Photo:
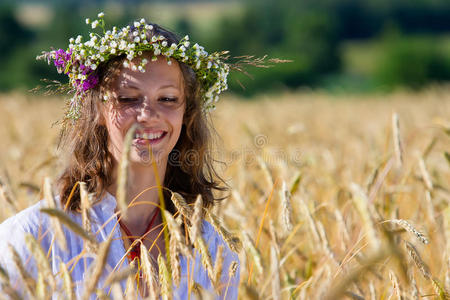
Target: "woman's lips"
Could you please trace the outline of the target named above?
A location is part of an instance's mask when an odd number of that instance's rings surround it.
[[[161,133],[163,134],[156,134],[158,135],[152,134],[147,134],[145,133],[136,135],[135,140],[136,144],[141,145],[146,145],[150,144],[151,145],[155,145],[159,143],[164,139],[167,134],[167,132],[165,131]]]

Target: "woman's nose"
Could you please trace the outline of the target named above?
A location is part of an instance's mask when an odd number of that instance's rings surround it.
[[[142,105],[140,106],[137,118],[137,121],[143,121],[154,118],[159,118],[159,112],[156,105],[155,105],[148,101],[144,101]]]

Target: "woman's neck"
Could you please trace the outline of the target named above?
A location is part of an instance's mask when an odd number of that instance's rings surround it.
[[[128,170],[127,191],[126,193],[129,206],[126,214],[121,220],[133,234],[142,235],[147,227],[148,223],[149,223],[154,211],[160,203],[158,192],[158,183],[163,185],[166,168],[166,164],[162,163],[157,165],[158,176],[158,180],[156,176],[153,166],[130,165]],[[115,180],[106,190],[111,194],[116,196],[117,186],[117,177],[114,176]],[[161,222],[159,217],[154,224],[157,225]]]

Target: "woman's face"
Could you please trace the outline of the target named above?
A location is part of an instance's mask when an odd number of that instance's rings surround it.
[[[171,60],[171,65],[168,65],[166,58],[159,56],[156,61],[151,61],[151,56],[145,54],[133,61],[129,68],[122,67],[116,78],[112,83],[112,87],[107,93],[109,100],[103,105],[102,112],[109,137],[108,147],[116,162],[120,162],[126,134],[133,124],[137,124],[137,128],[132,141],[129,158],[131,165],[136,164],[147,165],[151,162],[150,149],[151,149],[155,160],[159,162],[167,162],[168,155],[178,141],[182,126],[185,107],[184,82],[181,70],[176,60]],[[138,66],[140,59],[148,59],[148,63],[145,67],[145,72],[134,71],[130,68],[134,64]]]

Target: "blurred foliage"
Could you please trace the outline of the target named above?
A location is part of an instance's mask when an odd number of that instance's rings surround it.
[[[446,48],[435,38],[428,36],[423,36],[405,37],[394,35],[390,35],[384,38],[383,42],[381,58],[375,72],[375,81],[380,84],[380,88],[391,89],[396,86],[407,86],[417,90],[430,82],[441,82],[450,80],[450,56]]]
[[[0,91],[21,88],[29,88],[39,85],[39,78],[66,80],[42,62],[35,62],[36,55],[52,46],[56,48],[65,48],[69,38],[79,34],[86,35],[89,29],[84,23],[84,17],[94,17],[98,11],[106,10],[108,23],[123,26],[135,18],[144,17],[162,24],[182,35],[187,34],[210,50],[229,50],[233,56],[250,54],[257,56],[267,55],[283,59],[291,59],[292,63],[278,65],[267,69],[249,68],[250,77],[243,74],[233,74],[230,79],[230,87],[234,92],[247,95],[269,90],[307,86],[315,88],[361,90],[392,89],[400,86],[420,88],[431,82],[442,82],[450,79],[450,48],[443,42],[450,33],[450,2],[446,0],[308,0],[297,1],[283,0],[248,0],[242,3],[226,1],[212,1],[208,2],[186,1],[153,2],[132,0],[112,1],[48,1],[37,2],[7,1],[0,5],[0,45],[2,69],[0,73]],[[41,24],[27,23],[27,15],[21,17],[22,7],[30,4],[43,6],[52,11]],[[359,45],[360,52],[345,46],[350,42]],[[217,4],[223,5],[214,11],[209,6]],[[371,51],[362,45],[377,45]],[[364,58],[358,60],[348,59],[349,55]],[[191,5],[196,13],[188,12],[187,5]],[[226,5],[238,9],[225,10]],[[167,20],[164,16],[172,16]]]

